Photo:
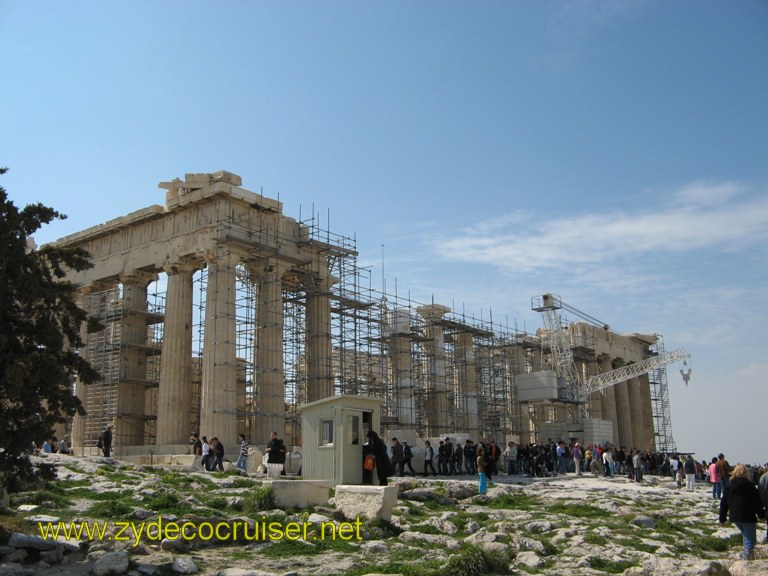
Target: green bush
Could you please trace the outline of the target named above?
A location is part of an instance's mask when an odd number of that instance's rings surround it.
[[[613,561],[593,556],[588,558],[588,562],[591,568],[601,571],[613,574],[618,574],[622,573],[629,568],[636,565],[634,562],[628,561]]]
[[[273,489],[270,485],[262,485],[256,487],[249,492],[243,495],[245,512],[251,514],[277,508],[276,502]]]

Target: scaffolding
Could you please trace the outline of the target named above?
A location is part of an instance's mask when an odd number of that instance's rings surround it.
[[[672,435],[671,415],[669,399],[666,366],[660,366],[652,371],[649,378],[650,382],[654,429],[654,435],[657,451],[665,453],[677,452],[676,445]],[[651,346],[651,350],[654,355],[663,354],[665,351],[663,337],[657,334],[657,341]]]
[[[261,423],[267,419],[285,433],[286,445],[298,445],[301,440],[301,406],[322,396],[345,394],[381,398],[381,423],[384,430],[413,430],[421,437],[435,437],[440,430],[465,434],[476,440],[537,442],[541,423],[573,421],[577,412],[573,406],[548,402],[521,404],[514,393],[516,375],[551,369],[555,361],[547,339],[442,306],[372,289],[372,269],[358,264],[357,239],[325,230],[314,213],[309,219],[294,221],[261,206],[244,221],[222,208],[209,233],[219,240],[217,257],[234,264],[234,293],[223,299],[234,307],[236,429],[254,443],[266,444]],[[167,275],[159,271],[157,280],[148,285],[146,310],[125,310],[122,285],[117,282],[88,294],[88,314],[100,320],[105,328],[86,337],[86,357],[101,374],[101,382],[83,387],[86,411],[84,438],[95,442],[100,430],[120,416],[116,405],[121,383],[145,386],[144,412],[134,416],[142,421],[144,444],[156,444],[159,371],[163,339]],[[190,432],[207,433],[201,428],[201,393],[205,358],[207,302],[219,285],[209,285],[210,262],[200,259],[192,276],[192,392]],[[660,369],[651,378],[657,447],[673,447],[665,371]],[[569,327],[571,351],[582,381],[599,371],[594,338],[576,326]],[[146,373],[120,376],[121,351],[130,346],[141,351],[137,365],[146,365]],[[147,326],[146,342],[124,342],[124,320],[139,315]],[[435,413],[435,398],[443,394],[445,410]],[[661,337],[654,353],[664,352]],[[281,379],[280,386],[272,386],[277,373]],[[283,246],[299,246],[290,253]]]
[[[126,310],[123,285],[116,282],[100,289],[91,291],[86,297],[86,309],[89,316],[98,320],[103,328],[87,334],[85,340],[85,357],[100,374],[102,380],[92,383],[81,383],[83,400],[87,413],[84,419],[84,445],[95,446],[100,434],[121,415],[118,410],[118,396],[121,385],[143,385],[146,391],[145,406],[150,408],[139,416],[143,423],[140,432],[146,444],[154,444],[157,403],[156,389],[159,381],[159,358],[162,346],[164,294],[157,290],[157,282],[153,282],[147,290],[147,306],[145,310]],[[145,372],[129,377],[121,371],[121,355],[128,349],[145,357]],[[123,335],[123,328],[129,316],[137,316],[146,326],[146,338],[143,343],[127,342]]]

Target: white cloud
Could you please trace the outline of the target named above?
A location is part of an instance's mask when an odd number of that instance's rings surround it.
[[[557,217],[526,226],[524,214],[514,213],[475,224],[450,237],[438,238],[432,243],[433,250],[444,260],[483,262],[508,271],[526,272],[561,270],[599,271],[602,265],[614,271],[618,260],[631,265],[632,259],[688,253],[702,249],[725,252],[751,246],[761,250],[768,239],[768,196],[749,197],[735,184],[708,184],[699,183],[684,187],[669,197],[665,205],[633,212],[620,211]]]

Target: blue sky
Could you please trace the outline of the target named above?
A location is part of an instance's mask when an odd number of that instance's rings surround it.
[[[230,171],[242,175],[245,188],[282,200],[287,216],[318,214],[325,229],[357,238],[361,264],[419,302],[431,300],[534,331],[543,323],[530,308],[530,298],[548,291],[622,332],[663,333],[667,349],[683,346],[692,354],[693,382],[685,388],[674,364],[669,373],[674,438],[679,448],[707,459],[721,450],[733,461],[768,461],[765,438],[768,319],[764,298],[768,283],[768,7],[765,1],[390,2],[24,2],[0,0],[0,46],[3,88],[0,94],[0,163],[11,168],[1,182],[17,205],[40,201],[70,216],[42,230],[36,238],[41,244],[165,199],[156,184],[191,172]]]

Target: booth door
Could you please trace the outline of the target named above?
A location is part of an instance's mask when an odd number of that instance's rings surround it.
[[[341,484],[362,484],[363,437],[362,430],[362,411],[356,410],[342,409],[342,434],[340,440],[340,448],[339,452],[341,468]]]

